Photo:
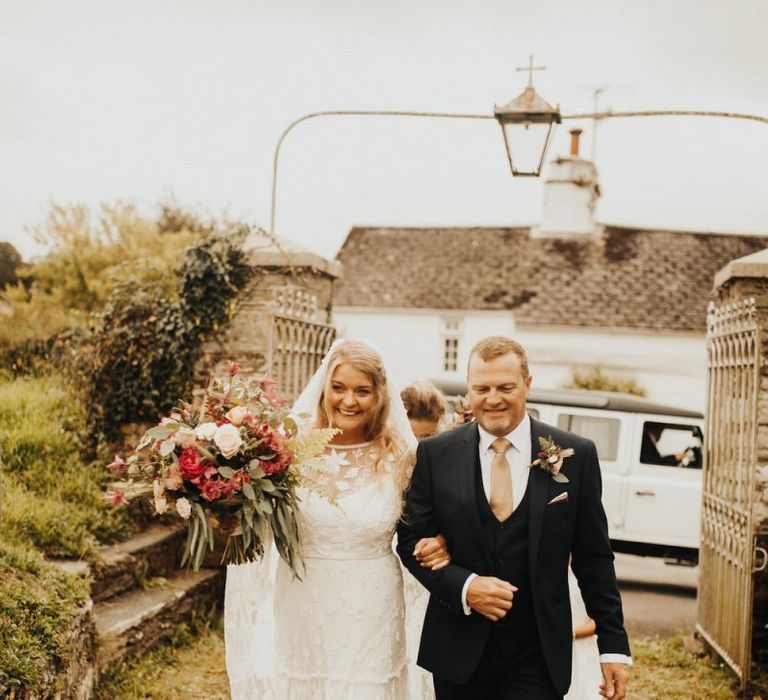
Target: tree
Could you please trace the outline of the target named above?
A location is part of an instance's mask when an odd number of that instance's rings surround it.
[[[10,242],[0,241],[0,290],[4,289],[6,286],[16,284],[18,280],[16,272],[23,265],[21,256],[16,249]]]
[[[163,204],[156,219],[141,216],[134,205],[119,202],[113,205],[104,204],[95,216],[83,205],[53,205],[45,222],[34,231],[37,240],[47,245],[50,251],[46,257],[18,271],[19,281],[3,290],[2,299],[10,308],[10,317],[0,330],[0,338],[14,342],[31,338],[44,339],[66,329],[81,327],[87,323],[92,313],[103,310],[119,281],[130,278],[140,285],[161,286],[172,300],[177,297],[175,269],[184,259],[185,248],[215,230],[215,223],[209,223],[173,204]]]

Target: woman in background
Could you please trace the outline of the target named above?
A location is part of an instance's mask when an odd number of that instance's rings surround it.
[[[401,396],[411,427],[416,438],[420,441],[452,426],[452,415],[442,394],[439,389],[431,383],[421,381],[412,383],[401,391]]]

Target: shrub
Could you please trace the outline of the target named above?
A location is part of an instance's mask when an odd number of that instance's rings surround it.
[[[191,391],[195,361],[202,342],[232,315],[237,294],[249,280],[251,270],[245,259],[241,244],[249,230],[237,226],[233,231],[203,238],[189,248],[177,273],[177,292],[171,299],[162,284],[150,284],[135,278],[126,278],[117,286],[96,330],[91,335],[87,346],[80,352],[78,369],[74,375],[83,404],[89,407],[88,426],[91,431],[109,440],[117,439],[122,423],[153,421]]]
[[[583,372],[573,369],[571,382],[564,385],[565,389],[579,389],[601,391],[610,391],[627,393],[642,397],[646,396],[646,390],[633,377],[623,377],[609,376],[598,366]]]
[[[130,532],[131,526],[126,513],[114,509],[103,500],[103,489],[110,476],[101,465],[84,463],[81,457],[85,412],[68,392],[60,378],[51,376],[39,378],[22,378],[9,382],[0,382],[0,442],[3,446],[3,476],[5,484],[2,520],[0,524],[0,536],[3,540],[33,545],[50,556],[79,558],[92,552],[99,542],[113,541]]]
[[[64,661],[76,652],[76,642],[67,634],[81,614],[80,610],[87,598],[87,584],[82,580],[64,573],[44,561],[40,555],[21,547],[11,545],[0,539],[0,697],[13,697],[14,690],[21,689],[28,693],[38,691],[42,696],[53,697],[58,689],[52,673],[62,667]]]

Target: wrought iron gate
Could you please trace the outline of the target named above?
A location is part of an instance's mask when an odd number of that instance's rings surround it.
[[[758,398],[760,375],[760,337],[754,299],[746,299],[737,303],[718,306],[710,302],[707,321],[708,383],[700,558],[700,573],[697,628],[706,640],[729,664],[739,676],[743,690],[749,679],[751,657],[753,581],[755,542],[752,509],[757,449]]]
[[[319,365],[335,338],[335,326],[317,323],[294,317],[275,315],[272,319],[268,363],[269,371],[272,377],[277,380],[281,393],[292,400],[296,399]]]

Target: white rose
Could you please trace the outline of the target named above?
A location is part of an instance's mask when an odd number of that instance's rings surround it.
[[[220,450],[222,454],[225,458],[229,458],[235,455],[243,442],[238,428],[230,423],[226,423],[218,427],[214,435],[213,441]]]
[[[188,519],[191,514],[191,505],[189,501],[185,498],[179,498],[176,502],[176,510],[179,515],[184,519]]]
[[[155,497],[154,502],[154,506],[157,513],[163,515],[167,510],[168,506],[168,502],[164,496]]]
[[[198,438],[208,441],[212,440],[217,430],[217,426],[215,422],[206,422],[208,423],[203,423],[197,426],[194,431]]]
[[[174,438],[175,443],[183,449],[195,446],[197,436],[195,431],[188,427],[183,426],[175,433]]]
[[[233,425],[238,426],[242,425],[244,418],[250,414],[247,408],[243,406],[235,406],[231,409],[224,415]]]

